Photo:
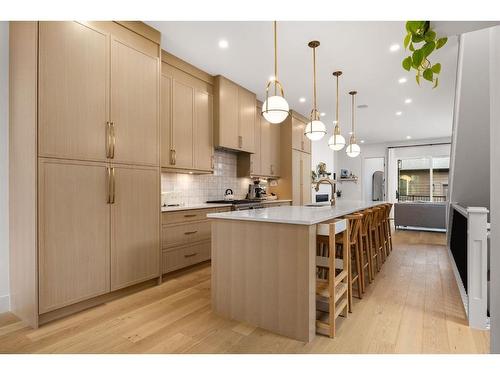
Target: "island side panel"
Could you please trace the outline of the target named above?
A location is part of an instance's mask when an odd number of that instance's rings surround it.
[[[221,316],[240,321],[244,321],[267,330],[306,342],[311,341],[315,334],[315,248],[316,226],[213,219],[212,224],[212,309]]]

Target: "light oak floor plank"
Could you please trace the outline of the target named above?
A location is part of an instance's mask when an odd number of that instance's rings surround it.
[[[36,330],[29,328],[10,313],[0,314],[0,353],[489,353],[489,332],[470,329],[466,324],[466,318],[445,245],[445,235],[440,233],[405,231],[395,231],[394,236],[394,249],[361,300],[354,297],[353,313],[346,318],[340,318],[336,338],[332,339],[318,335],[309,343],[299,342],[244,323],[225,319],[213,313],[210,308],[210,264],[206,263],[167,276],[162,284],[47,324]]]

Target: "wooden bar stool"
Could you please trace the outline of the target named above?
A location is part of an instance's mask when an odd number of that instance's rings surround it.
[[[344,219],[340,219],[328,224],[318,224],[316,240],[317,244],[317,248],[316,264],[317,268],[316,291],[316,332],[327,335],[333,338],[336,332],[336,319],[340,316],[347,317],[348,313],[349,275],[348,270],[350,257],[348,244],[349,240],[349,232],[348,221]],[[336,267],[336,236],[343,238],[342,254],[344,261],[341,269]]]
[[[388,255],[388,239],[386,236],[386,226],[385,228],[386,222],[385,223],[387,207],[384,203],[380,205],[376,206],[379,210],[377,225],[381,250],[381,255],[382,263],[385,263],[386,259]]]
[[[369,226],[370,238],[370,254],[372,261],[372,270],[375,271],[380,272],[381,267],[382,263],[381,254],[382,253],[381,248],[380,241],[379,220],[381,212],[380,207],[376,206],[372,208],[372,219]],[[373,276],[376,274],[373,272]]]
[[[366,279],[370,284],[374,278],[371,253],[370,250],[370,246],[371,240],[369,227],[373,216],[373,212],[371,209],[367,209],[362,211],[363,217],[359,234],[360,236],[361,263],[364,286],[366,290]]]
[[[355,284],[357,287],[357,298],[362,299],[362,295],[365,291],[365,287],[361,265],[360,236],[360,232],[363,216],[364,215],[358,213],[344,216],[342,218],[348,220],[349,226],[349,244],[350,248],[349,271],[350,288],[349,289],[349,312],[352,312],[352,296],[353,298],[352,288]],[[344,259],[342,255],[343,240],[342,238],[336,241],[337,249],[337,259]]]
[[[385,227],[388,247],[388,251],[389,255],[391,253],[393,249],[392,236],[390,218],[390,214],[393,205],[391,203],[387,203],[386,206]]]

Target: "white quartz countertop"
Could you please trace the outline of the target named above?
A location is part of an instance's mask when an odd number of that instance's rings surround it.
[[[188,210],[199,209],[206,209],[224,207],[229,207],[233,204],[229,203],[202,203],[193,205],[185,206],[177,206],[161,207],[161,212],[168,212]],[[276,199],[278,200],[264,200],[260,202],[263,204],[280,203],[291,202],[291,200],[282,199],[284,200]]]
[[[207,217],[217,219],[264,222],[305,225],[312,225],[340,217],[351,213],[378,205],[385,202],[360,201],[346,200],[338,200],[333,208],[329,204],[314,207],[306,206],[283,206],[241,211],[233,211],[229,212],[208,214]]]

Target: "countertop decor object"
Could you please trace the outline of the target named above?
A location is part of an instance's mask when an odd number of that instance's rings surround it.
[[[340,151],[345,145],[345,138],[341,134],[339,123],[339,76],[342,75],[342,71],[336,71],[332,73],[336,78],[336,119],[334,122],[335,125],[332,137],[329,138],[328,144],[331,149],[335,151]]]
[[[326,132],[326,127],[322,121],[320,121],[320,113],[317,108],[316,80],[316,48],[320,45],[320,41],[312,41],[307,44],[312,49],[313,55],[313,108],[310,114],[309,122],[306,126],[304,134],[306,135],[306,137],[312,141],[316,141],[322,139]]]
[[[262,106],[262,114],[267,121],[272,124],[278,124],[284,121],[289,116],[289,106],[284,96],[284,91],[281,83],[278,79],[277,58],[277,23],[275,20],[273,24],[274,34],[274,75],[268,82],[266,88],[266,98]],[[274,95],[269,97],[269,90],[274,83]],[[278,86],[280,92],[278,94]]]
[[[356,142],[355,129],[354,125],[355,121],[355,96],[357,93],[357,91],[350,91],[349,94],[351,95],[352,111],[351,115],[352,123],[351,136],[349,142],[349,144],[346,149],[346,153],[349,157],[353,158],[358,156],[360,153],[360,147]]]

